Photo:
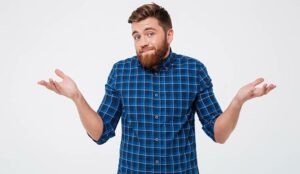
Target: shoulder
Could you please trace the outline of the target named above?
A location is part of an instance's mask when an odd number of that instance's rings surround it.
[[[114,62],[113,69],[117,70],[124,69],[124,68],[127,69],[134,68],[138,66],[138,60],[136,56],[134,56],[120,60],[115,63]]]
[[[200,86],[200,88],[201,90],[212,86],[211,79],[209,75],[206,67],[203,62],[196,58],[184,55],[178,54],[176,54],[176,58],[177,66],[179,69],[184,69],[188,70],[188,72],[195,76],[197,80],[197,82]]]
[[[194,69],[198,71],[206,70],[206,68],[204,64],[200,59],[193,57],[192,57],[185,55],[174,53],[176,58],[176,64],[178,64],[180,66],[187,66],[189,68]]]

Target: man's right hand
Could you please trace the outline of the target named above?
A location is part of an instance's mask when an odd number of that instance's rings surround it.
[[[80,93],[75,82],[68,76],[64,74],[61,70],[57,69],[56,68],[55,73],[63,80],[60,82],[58,82],[50,78],[49,77],[49,82],[48,82],[44,80],[39,81],[38,84],[44,86],[50,90],[51,90],[57,93],[58,94],[65,96],[73,100],[75,100],[80,94]]]
[[[58,94],[63,95],[73,100],[76,106],[80,116],[80,119],[84,127],[88,133],[96,142],[97,139],[98,141],[101,136],[103,131],[103,127],[104,127],[102,118],[90,107],[78,89],[76,83],[68,76],[64,74],[61,70],[57,69],[56,68],[55,72],[61,79],[62,77],[62,81],[60,82],[54,81],[50,77],[49,82],[42,80],[38,82],[38,84],[44,86],[50,90],[54,91]]]

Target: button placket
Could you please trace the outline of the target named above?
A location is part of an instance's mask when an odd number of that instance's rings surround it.
[[[156,71],[155,73],[154,71],[152,78],[153,76],[153,117],[154,115],[153,122],[153,135],[152,140],[154,144],[154,156],[155,156],[154,160],[154,164],[158,164],[160,163],[161,149],[161,144],[159,140],[160,140],[161,136],[160,134],[161,130],[159,115],[160,113],[160,85],[160,72]]]

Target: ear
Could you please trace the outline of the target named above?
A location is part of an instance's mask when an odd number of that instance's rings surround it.
[[[169,45],[170,45],[173,39],[173,36],[174,32],[172,28],[168,29],[168,31],[166,32],[167,36],[167,41]]]

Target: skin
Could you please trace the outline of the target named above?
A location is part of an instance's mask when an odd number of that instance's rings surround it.
[[[143,65],[147,68],[156,68],[160,58],[165,59],[170,51],[170,45],[173,39],[173,29],[164,30],[160,25],[156,18],[147,18],[147,19],[137,22],[132,23],[132,35],[137,55],[140,62]],[[61,70],[57,69],[55,71],[56,75],[60,77],[62,81],[55,81],[50,78],[49,81],[42,80],[37,83],[60,95],[62,95],[72,100],[75,104],[79,114],[82,123],[87,132],[94,140],[98,140],[101,136],[103,131],[103,121],[93,109],[89,105],[85,99],[72,78],[65,74]],[[265,80],[262,78],[257,78],[256,80],[241,87],[236,94],[227,108],[217,119],[214,126],[214,133],[216,142],[221,144],[225,143],[228,138],[236,126],[242,106],[248,100],[266,95],[276,87],[274,84],[263,84],[261,88],[257,86]]]
[[[168,55],[170,51],[170,45],[173,39],[173,29],[171,28],[166,30],[166,33],[164,30],[159,24],[158,20],[152,17],[146,19],[139,22],[136,22],[132,23],[132,35],[134,42],[135,47],[137,56],[140,62],[144,67],[152,69],[156,69],[158,64],[160,63],[161,59],[165,59]]]

